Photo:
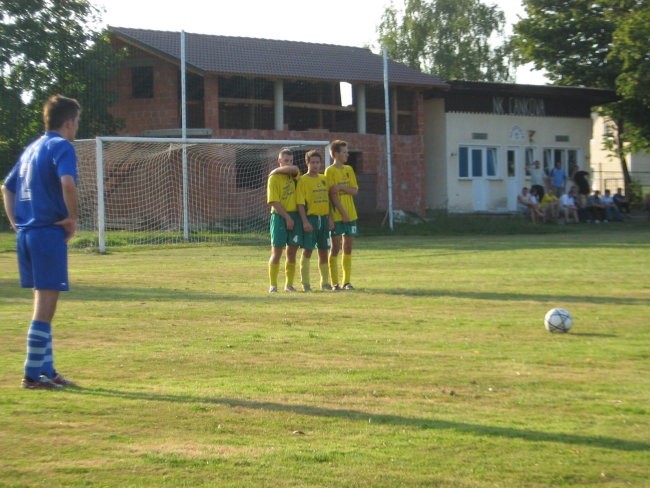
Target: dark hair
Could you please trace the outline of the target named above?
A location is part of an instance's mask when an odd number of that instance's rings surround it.
[[[46,131],[55,130],[60,128],[69,120],[74,120],[81,111],[81,106],[77,100],[59,95],[54,95],[49,98],[44,105],[43,110],[43,119]]]
[[[321,155],[317,150],[314,149],[309,151],[305,154],[305,161],[308,163],[312,156],[313,157],[318,157],[322,162],[322,158],[323,159]]]

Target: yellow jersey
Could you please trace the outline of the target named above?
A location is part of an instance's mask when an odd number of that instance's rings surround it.
[[[333,164],[326,168],[325,172],[328,188],[338,185],[358,189],[358,185],[354,171],[352,167],[348,165],[344,165],[340,168]],[[339,192],[339,197],[342,205],[348,216],[350,221],[354,221],[358,219],[353,196],[343,192]],[[342,221],[342,215],[333,205],[333,217],[335,222]]]
[[[325,176],[319,173],[317,176],[313,177],[306,174],[300,177],[297,184],[296,193],[296,203],[300,205],[304,205],[307,215],[325,216],[329,214],[330,205],[329,194],[329,189]]]
[[[277,202],[281,203],[284,209],[288,212],[293,212],[297,211],[296,198],[296,181],[294,176],[282,174],[271,175],[268,179],[267,188],[267,203]],[[271,212],[276,213],[274,208],[271,206]]]

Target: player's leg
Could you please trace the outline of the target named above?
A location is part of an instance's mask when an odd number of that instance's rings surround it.
[[[310,278],[310,261],[313,249],[309,248],[304,248],[301,255],[300,266],[300,270],[301,282],[304,291],[311,291]]]
[[[285,267],[285,291],[295,291],[294,285],[294,280],[296,268],[296,259],[298,248],[298,246],[288,245],[287,248],[287,253]]]
[[[22,286],[33,287],[34,305],[32,319],[27,336],[27,350],[22,387],[28,388],[47,388],[58,387],[51,380],[57,376],[54,367],[52,343],[52,321],[55,314],[60,292],[68,290],[67,248],[65,244],[65,232],[61,229],[43,228],[24,232],[19,247],[19,266]]]
[[[279,214],[271,213],[270,224],[271,252],[268,264],[269,288],[270,293],[277,291],[280,262],[287,240],[287,233],[286,224],[283,218]]]
[[[342,239],[340,235],[331,235],[331,246],[328,259],[328,265],[330,278],[330,282],[332,289],[337,290],[341,289],[339,280],[338,263],[338,256],[341,249],[341,241]]]
[[[322,290],[328,290],[332,288],[329,282],[328,250],[329,249],[322,249],[318,248],[318,263],[320,279],[320,286]]]
[[[280,264],[280,261],[284,250],[284,246],[271,246],[271,254],[268,265],[269,281],[269,292],[273,292],[277,291],[277,287]]]
[[[342,261],[343,277],[344,289],[352,289],[351,281],[352,261],[352,255],[353,237],[347,234],[343,236],[343,254]]]

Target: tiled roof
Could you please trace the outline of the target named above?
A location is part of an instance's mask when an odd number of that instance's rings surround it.
[[[212,73],[332,81],[346,81],[352,83],[362,83],[383,84],[383,57],[372,53],[369,49],[336,45],[252,38],[185,33],[186,53],[186,64],[204,73]],[[171,32],[129,28],[109,27],[114,35],[126,42],[178,62],[180,61],[180,32]],[[425,74],[401,64],[388,60],[389,83],[397,85],[447,89],[447,84],[434,76]]]

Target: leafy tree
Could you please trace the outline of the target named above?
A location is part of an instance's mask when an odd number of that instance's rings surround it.
[[[107,37],[98,31],[99,11],[86,0],[3,0],[0,7],[0,178],[4,175],[15,160],[23,146],[42,131],[41,108],[45,99],[56,92],[79,99],[83,109],[79,137],[89,137],[101,133],[112,133],[119,124],[108,114],[107,107],[113,99],[105,84],[117,63],[118,58],[110,46]]]
[[[606,137],[605,146],[618,154],[625,179],[626,192],[630,189],[631,180],[625,157],[626,152],[641,149],[650,150],[650,61],[647,56],[650,51],[650,7],[646,0],[522,0],[527,16],[514,25],[513,48],[521,60],[534,63],[536,69],[546,69],[548,78],[560,85],[585,86],[615,90],[620,97],[619,101],[602,108],[602,114],[612,120],[616,130]]]
[[[504,13],[495,6],[484,5],[480,0],[405,0],[405,7],[402,15],[392,4],[385,10],[378,30],[380,43],[386,47],[391,59],[402,62],[418,70],[435,75],[445,80],[460,79],[479,81],[508,81],[512,79],[512,66],[508,44],[493,48],[490,41],[493,36],[500,36],[504,34],[505,18]]]

